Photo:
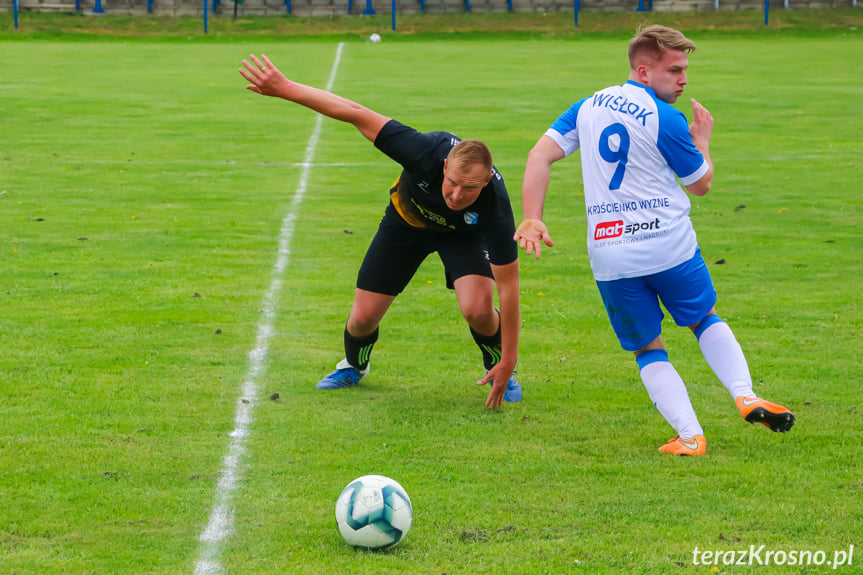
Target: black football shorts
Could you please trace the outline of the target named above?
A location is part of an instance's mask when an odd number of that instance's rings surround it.
[[[476,232],[437,232],[413,228],[401,222],[394,221],[391,216],[385,216],[365,256],[359,272],[356,287],[367,291],[395,296],[402,292],[426,257],[436,251],[444,265],[447,287],[453,290],[453,282],[464,275],[478,275],[493,278],[484,238]]]

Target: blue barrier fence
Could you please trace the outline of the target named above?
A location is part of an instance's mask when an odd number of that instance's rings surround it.
[[[639,0],[637,11],[653,11],[653,0]],[[582,0],[573,0],[574,18],[574,26],[579,26],[579,14]],[[19,29],[19,0],[13,0],[14,28]],[[203,0],[203,19],[204,33],[208,32],[208,0]],[[376,15],[372,0],[366,0],[366,7],[361,14],[368,15]],[[397,0],[392,0],[392,30],[396,31]],[[764,0],[764,26],[769,25],[769,0]],[[101,0],[95,0],[93,13],[105,13]],[[285,0],[286,14],[291,14],[292,9],[291,0]],[[222,0],[211,0],[214,13]],[[425,0],[418,0],[421,12],[425,12]],[[152,13],[152,0],[147,0],[147,13]],[[465,11],[470,12],[470,0],[464,0]],[[348,0],[348,14],[353,11],[353,0]],[[513,0],[507,0],[508,11],[513,11]],[[80,0],[75,0],[75,12],[80,11]],[[715,7],[718,11],[719,0],[715,0]],[[787,0],[785,0],[785,9],[789,9]],[[853,0],[853,6],[857,7],[857,0]]]

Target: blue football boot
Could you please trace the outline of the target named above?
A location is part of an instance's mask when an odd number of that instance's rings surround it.
[[[354,386],[358,385],[359,381],[368,374],[370,368],[367,366],[365,370],[360,370],[355,368],[348,363],[346,359],[340,361],[335,370],[322,379],[316,386],[319,389],[337,389]]]
[[[503,400],[507,402],[520,402],[522,399],[523,393],[520,385],[515,378],[515,372],[514,372],[507,384],[507,389],[504,395]]]

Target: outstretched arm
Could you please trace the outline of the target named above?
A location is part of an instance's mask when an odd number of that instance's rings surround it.
[[[250,55],[251,62],[243,59],[239,72],[250,84],[245,88],[262,95],[281,98],[301,105],[331,118],[354,125],[369,141],[374,142],[381,129],[390,119],[359,104],[330,92],[289,80],[269,59],[265,54],[260,57]]]
[[[544,242],[549,248],[554,245],[547,228],[542,221],[544,202],[549,183],[551,164],[565,157],[564,152],[554,140],[544,134],[529,154],[525,170],[522,188],[522,199],[524,219],[517,229],[514,238],[528,255],[535,253],[535,257],[539,259],[541,255],[541,247]]]

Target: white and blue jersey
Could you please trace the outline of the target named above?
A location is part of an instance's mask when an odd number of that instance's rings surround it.
[[[666,270],[693,258],[698,242],[689,217],[691,205],[687,193],[678,183],[675,176],[685,185],[693,184],[707,173],[709,166],[693,143],[685,115],[657,98],[651,88],[628,80],[624,85],[610,87],[574,104],[558,118],[545,134],[558,144],[567,156],[580,148],[588,228],[588,252],[595,279],[601,281],[643,276]]]

